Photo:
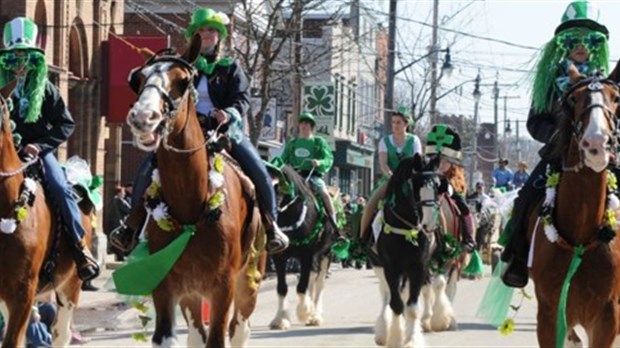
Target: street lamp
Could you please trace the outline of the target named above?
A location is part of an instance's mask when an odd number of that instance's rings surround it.
[[[440,52],[445,52],[444,61],[442,68],[443,73],[447,76],[451,74],[453,70],[453,66],[451,62],[451,56],[449,52],[449,48],[444,48],[446,49],[432,50],[426,54],[398,69],[394,71],[394,76],[402,72],[417,63],[433,54]]]

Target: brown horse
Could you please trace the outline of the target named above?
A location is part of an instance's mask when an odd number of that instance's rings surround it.
[[[563,98],[564,112],[557,129],[560,139],[557,147],[562,159],[562,169],[556,169],[560,174],[554,199],[548,194],[543,214],[551,219],[539,219],[540,204],[530,211],[528,234],[530,242],[530,275],[534,282],[538,302],[537,335],[540,347],[563,346],[568,341],[578,341],[573,329],[580,324],[587,332],[589,345],[593,347],[610,347],[616,339],[620,325],[620,244],[617,239],[617,228],[607,219],[608,199],[614,190],[608,189],[610,160],[616,156],[618,122],[617,118],[619,91],[615,81],[598,76],[584,78],[573,66],[569,74],[573,85]]]
[[[25,332],[35,300],[35,295],[54,290],[56,294],[58,310],[58,315],[52,328],[53,347],[64,347],[69,345],[71,337],[70,325],[74,311],[77,306],[82,282],[78,277],[69,242],[58,230],[58,223],[53,217],[53,211],[46,199],[42,186],[37,182],[32,205],[22,204],[27,210],[26,218],[18,224],[14,232],[0,234],[0,263],[2,267],[0,274],[0,309],[7,320],[6,334],[1,348],[23,347]],[[25,202],[24,189],[26,176],[24,172],[34,161],[25,164],[21,162],[15,149],[7,106],[7,99],[16,84],[12,83],[0,90],[0,217],[4,219],[14,219],[17,202]],[[85,241],[89,246],[92,233],[92,223],[91,218],[94,208],[88,200],[84,200],[79,204],[82,215],[82,223],[86,231]],[[54,264],[49,270],[52,274],[46,273],[42,268]],[[50,282],[46,277],[52,278]]]
[[[232,346],[245,346],[249,337],[249,318],[256,305],[257,285],[262,278],[261,274],[248,271],[250,265],[259,262],[258,269],[262,273],[265,259],[264,252],[259,260],[251,250],[256,238],[262,235],[260,217],[254,199],[244,192],[244,180],[228,162],[224,163],[224,202],[220,207],[221,217],[213,219],[209,218],[207,203],[211,196],[209,174],[210,166],[206,144],[196,113],[193,79],[196,71],[190,64],[198,57],[200,46],[199,36],[195,36],[183,56],[167,54],[154,55],[133,74],[138,74],[139,94],[136,102],[130,111],[127,122],[131,127],[137,145],[146,150],[156,150],[162,200],[168,205],[168,214],[181,225],[194,225],[195,232],[187,246],[168,274],[152,293],[156,314],[155,332],[152,340],[155,345],[172,346],[176,343],[174,328],[175,307],[179,304],[189,329],[187,346],[223,347],[225,343],[231,305],[234,301],[234,311],[229,331]],[[181,234],[178,228],[168,233],[163,231],[151,218],[146,227],[149,251],[153,253],[165,247]],[[210,303],[209,333],[208,337],[201,315],[201,301],[206,297]]]

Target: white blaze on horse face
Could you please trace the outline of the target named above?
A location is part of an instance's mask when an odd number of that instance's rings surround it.
[[[422,226],[426,226],[427,230],[434,228],[436,223],[435,218],[435,207],[428,205],[422,205]],[[420,188],[420,197],[421,201],[430,202],[436,200],[434,183],[432,181],[428,181]]]
[[[608,134],[606,118],[603,107],[592,107],[590,114],[590,119],[579,144],[582,151],[583,151],[586,165],[596,172],[600,172],[606,168],[609,162],[609,152],[605,150],[610,139]],[[605,105],[602,93],[591,93],[591,105]]]
[[[153,133],[162,120],[163,116],[161,112],[162,98],[161,91],[166,91],[169,84],[167,73],[173,63],[167,62],[161,62],[145,67],[140,73],[147,77],[144,84],[147,88],[143,87],[142,91],[138,97],[138,99],[129,112],[127,122],[131,127],[134,134],[138,134]]]

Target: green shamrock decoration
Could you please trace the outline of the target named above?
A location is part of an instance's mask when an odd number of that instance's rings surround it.
[[[446,145],[451,145],[455,136],[446,134],[448,127],[444,124],[440,124],[435,126],[435,130],[428,135],[428,142],[435,142],[436,146],[436,152],[441,153],[442,148]]]

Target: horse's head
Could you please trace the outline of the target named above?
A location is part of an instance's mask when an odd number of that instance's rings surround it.
[[[127,119],[127,123],[131,128],[137,146],[146,151],[152,151],[158,147],[165,131],[166,135],[186,123],[187,112],[179,112],[183,107],[192,103],[183,103],[189,98],[193,98],[193,79],[196,73],[195,68],[190,64],[198,58],[200,47],[200,37],[194,36],[187,51],[180,56],[174,54],[169,50],[165,50],[157,54],[152,54],[143,66],[135,69],[130,73],[129,80],[130,87],[137,93],[137,100],[130,110]]]
[[[8,102],[9,98],[17,84],[17,80],[13,80],[0,89],[0,150],[4,145],[10,148],[14,148],[12,136],[12,132],[10,120],[10,114],[8,106]],[[6,141],[6,145],[4,144]]]
[[[436,225],[435,216],[435,210],[438,205],[438,191],[439,181],[437,173],[437,169],[439,164],[439,157],[429,158],[416,154],[412,157],[404,158],[400,163],[390,179],[386,192],[386,204],[390,209],[390,213],[386,212],[386,220],[392,214],[397,220],[389,222],[395,224],[408,228],[416,228],[421,227],[427,231],[432,229]]]
[[[618,109],[620,95],[618,85],[612,80],[599,75],[588,77],[581,75],[574,66],[571,66],[570,73],[572,87],[566,92],[563,98],[564,118],[560,128],[560,134],[562,139],[558,144],[566,163],[579,159],[578,167],[582,164],[597,172],[603,171],[608,165],[611,158],[616,155],[618,123],[616,114]]]

